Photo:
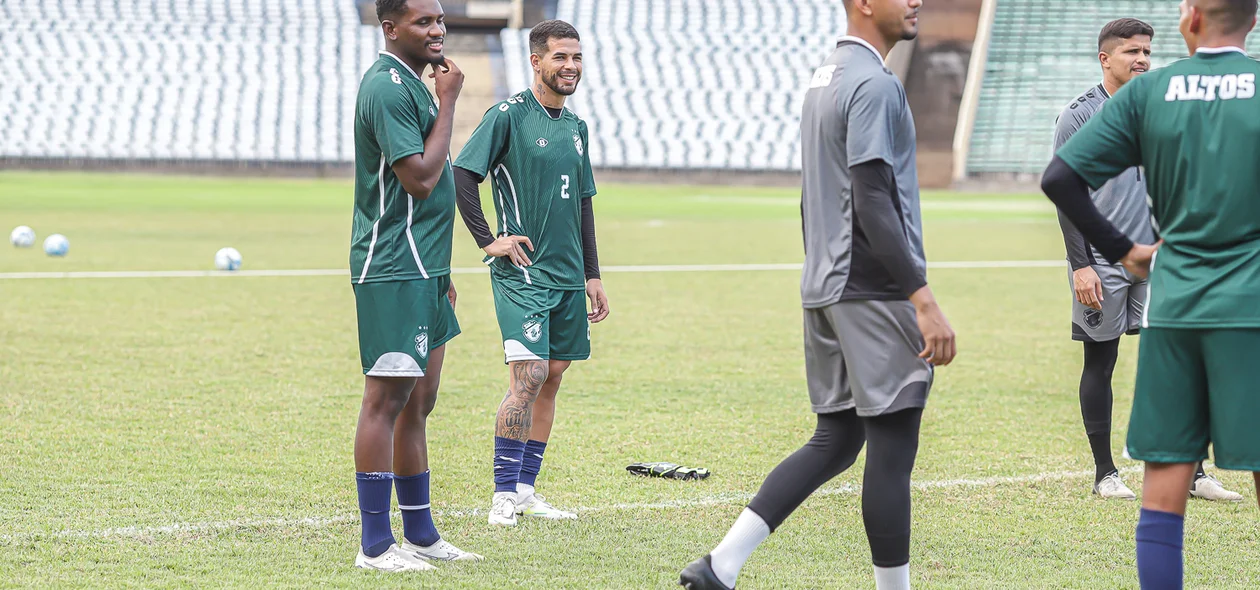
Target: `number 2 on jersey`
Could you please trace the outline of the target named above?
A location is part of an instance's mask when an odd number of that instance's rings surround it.
[[[561,195],[562,199],[569,199],[570,197],[568,190],[570,183],[570,179],[569,175],[560,175],[563,183],[561,190]]]

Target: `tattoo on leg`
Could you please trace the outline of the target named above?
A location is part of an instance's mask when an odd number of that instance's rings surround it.
[[[511,363],[511,384],[507,394],[499,407],[496,426],[496,436],[527,442],[532,426],[532,413],[533,405],[543,384],[547,378],[547,361],[528,361]]]

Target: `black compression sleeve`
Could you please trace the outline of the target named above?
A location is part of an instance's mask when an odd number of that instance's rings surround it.
[[[1042,190],[1058,208],[1081,233],[1089,243],[1093,245],[1112,263],[1118,262],[1131,250],[1134,244],[1099,212],[1089,195],[1089,186],[1083,178],[1057,155],[1045,171],[1042,180]]]
[[[1067,257],[1070,267],[1073,271],[1090,266],[1094,263],[1092,254],[1088,242],[1062,212],[1058,212],[1058,220],[1063,234]]]
[[[581,201],[581,233],[585,278],[588,280],[601,278],[596,243],[595,224],[592,200],[584,197]]]
[[[463,168],[455,167],[454,172],[457,196],[457,205],[464,223],[474,238],[479,248],[484,248],[496,240],[489,227],[483,212],[480,197],[479,185],[485,178]]]
[[[918,267],[912,254],[898,205],[898,198],[892,167],[882,160],[872,160],[850,168],[853,191],[853,204],[855,216],[875,255],[905,294],[909,296],[927,284],[925,275]]]

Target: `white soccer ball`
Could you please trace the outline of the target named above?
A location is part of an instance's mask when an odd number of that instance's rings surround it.
[[[12,245],[19,248],[29,248],[33,246],[36,239],[36,235],[33,229],[27,226],[20,226],[11,231],[10,240]]]
[[[219,250],[215,256],[215,268],[221,271],[234,271],[240,269],[242,262],[242,255],[234,248],[227,247]]]
[[[69,246],[69,242],[67,238],[60,234],[54,234],[47,237],[43,244],[44,250],[47,255],[57,257],[64,257],[68,252]]]

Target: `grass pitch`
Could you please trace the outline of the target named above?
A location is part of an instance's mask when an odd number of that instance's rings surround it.
[[[442,394],[429,427],[435,518],[445,538],[489,557],[484,564],[451,565],[413,577],[388,577],[351,568],[358,536],[351,450],[361,386],[349,277],[282,277],[0,280],[0,587],[187,587],[663,588],[673,584],[681,567],[716,544],[769,469],[808,438],[814,425],[804,388],[797,271],[681,273],[607,273],[613,316],[594,328],[594,359],[567,372],[539,490],[560,507],[582,509],[577,523],[525,522],[514,530],[491,529],[483,518],[490,499],[493,415],[507,383],[486,275],[456,275],[463,335],[448,347]],[[1138,506],[1090,497],[1092,465],[1075,398],[1081,351],[1070,339],[1065,268],[933,269],[929,280],[959,335],[960,358],[940,372],[925,419],[916,477],[912,576],[924,588],[1137,588],[1132,535]],[[252,270],[346,268],[352,187],[345,181],[234,180],[0,173],[0,230],[23,224],[71,239],[70,256],[52,260],[36,250],[0,249],[0,273],[120,270],[210,270],[216,249],[234,245]],[[719,187],[603,186],[596,205],[603,265],[797,263],[802,258],[797,190]],[[741,574],[740,588],[873,588],[859,513],[860,462],[804,505],[754,556]],[[926,194],[924,204],[927,251],[932,261],[1051,260],[1063,250],[1052,208],[1036,195]],[[1191,502],[1187,533],[1187,587],[1255,588],[1260,565],[1256,501],[1248,476],[1223,472],[1220,479],[1247,497],[1240,505]],[[626,463],[665,459],[709,467],[716,475],[699,484],[637,479],[623,471]],[[1127,339],[1117,368],[1114,448],[1121,449],[1131,394],[1136,339]],[[480,258],[462,227],[456,233],[455,267],[478,268]]]

